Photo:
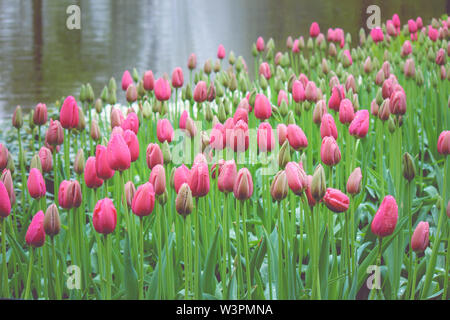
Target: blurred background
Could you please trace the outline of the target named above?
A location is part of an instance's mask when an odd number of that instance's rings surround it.
[[[394,13],[398,13],[403,25],[408,19],[420,16],[426,24],[430,19],[449,12],[450,0],[396,0],[386,1],[364,0],[315,1],[307,0],[226,0],[46,0],[0,0],[0,120],[10,118],[17,104],[26,109],[32,108],[39,102],[51,104],[63,96],[72,95],[77,97],[81,84],[91,82],[97,97],[112,75],[116,77],[119,87],[123,70],[136,67],[140,74],[151,68],[157,78],[166,72],[170,75],[175,67],[180,66],[185,70],[189,54],[193,52],[197,54],[198,66],[203,67],[204,61],[210,57],[215,62],[218,44],[223,43],[228,54],[231,49],[237,56],[242,55],[251,71],[253,67],[251,48],[257,37],[262,36],[267,41],[271,36],[279,48],[284,50],[287,36],[309,35],[309,26],[314,21],[318,22],[323,33],[330,27],[340,27],[351,34],[355,45],[360,27],[366,28],[366,8],[372,4],[380,5],[382,23],[391,18]],[[67,7],[73,3],[81,7],[81,30],[70,30],[66,29]],[[118,95],[119,102],[124,95]]]

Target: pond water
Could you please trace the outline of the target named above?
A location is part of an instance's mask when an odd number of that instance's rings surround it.
[[[284,49],[286,39],[290,34],[294,37],[307,34],[312,21],[318,21],[323,33],[330,27],[342,27],[356,39],[359,29],[366,26],[366,7],[381,1],[349,0],[334,1],[266,0],[166,0],[162,1],[142,0],[32,0],[0,0],[0,119],[9,119],[17,104],[26,109],[32,108],[39,102],[50,104],[61,97],[71,94],[77,96],[81,84],[91,82],[97,96],[112,75],[120,82],[123,71],[135,67],[140,73],[151,68],[157,77],[166,72],[170,75],[175,67],[180,66],[186,69],[187,58],[191,52],[197,53],[199,67],[209,58],[215,60],[218,45],[222,43],[228,52],[232,49],[237,56],[242,55],[249,66],[253,66],[251,48],[257,37],[274,38],[276,45]],[[391,17],[393,13],[398,13],[403,23],[420,15],[426,23],[433,17],[437,17],[449,11],[450,1],[440,0],[414,1],[409,0],[397,1],[393,0],[380,3],[382,22]],[[66,26],[66,7],[75,3],[81,7],[81,30],[68,30]],[[123,94],[118,94],[118,100],[123,99]]]

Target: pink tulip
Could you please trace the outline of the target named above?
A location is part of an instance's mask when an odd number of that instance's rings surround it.
[[[306,98],[305,91],[303,85],[300,80],[296,80],[293,82],[292,89],[292,94],[293,100],[297,103],[304,101]]]
[[[101,145],[97,145],[96,148],[96,159],[95,163],[97,176],[103,180],[107,180],[113,177],[115,172],[110,166],[109,163],[107,153],[107,149],[105,146]]]
[[[248,199],[252,196],[253,192],[253,183],[251,174],[247,168],[243,168],[238,171],[234,184],[233,191],[233,192],[236,199],[243,201]]]
[[[186,124],[188,117],[189,119],[189,114],[187,110],[184,110],[180,117],[179,124],[179,128],[182,129],[186,129]]]
[[[437,145],[437,149],[439,153],[443,155],[447,155],[450,154],[450,131],[446,130],[448,131],[443,131],[439,136]]]
[[[155,95],[157,100],[162,101],[166,101],[170,99],[171,94],[171,90],[170,86],[169,81],[163,78],[159,78],[155,83],[154,89]]]
[[[196,55],[193,53],[191,53],[188,59],[188,66],[189,70],[192,70],[196,68],[197,60]]]
[[[411,249],[416,252],[423,252],[428,247],[429,241],[429,223],[427,222],[422,221],[420,222],[419,222],[412,236],[411,241]]]
[[[318,98],[318,94],[317,90],[316,85],[313,81],[308,81],[308,82],[305,88],[305,94],[306,100],[314,102],[316,102],[317,98]]]
[[[264,39],[262,37],[258,37],[256,43],[256,47],[258,52],[260,52],[264,51],[265,47]]]
[[[127,115],[126,119],[122,122],[121,127],[125,132],[128,129],[133,131],[136,135],[138,134],[139,126],[139,120],[137,114],[133,112],[132,112]]]
[[[392,21],[393,20],[387,20],[386,25],[386,31],[389,36],[393,37],[397,36],[397,32],[395,27]]]
[[[150,175],[149,182],[154,186],[155,192],[158,195],[163,195],[166,190],[166,180],[165,171],[164,167],[160,164],[159,164],[154,167],[153,168]]]
[[[3,171],[6,167],[8,163],[8,156],[9,152],[7,148],[1,143],[0,144],[0,170]]]
[[[292,46],[292,52],[295,53],[299,53],[300,51],[299,43],[299,39],[295,39]]]
[[[347,58],[350,66],[351,64],[352,66],[352,58],[349,50],[347,49],[343,51],[343,53]]]
[[[343,193],[339,190],[331,188],[327,188],[326,192],[323,198],[323,200],[328,209],[329,209],[334,212],[338,213],[347,211],[349,207],[349,200],[348,196]]]
[[[271,78],[271,72],[269,64],[266,62],[262,62],[259,68],[259,74],[262,75],[268,80]]]
[[[303,87],[303,88],[307,88],[306,87],[309,81],[307,76],[305,74],[301,73],[299,76],[298,80],[302,83]]]
[[[38,199],[44,197],[46,193],[46,187],[45,182],[41,173],[38,169],[34,168],[31,168],[29,176],[27,182],[27,187],[31,197],[35,199]]]
[[[390,99],[389,107],[391,114],[402,115],[406,113],[406,96],[403,90],[396,90],[391,94]]]
[[[354,118],[349,127],[349,132],[350,134],[359,138],[363,138],[367,135],[370,121],[369,120],[369,114],[368,110],[360,110],[358,111],[357,111]]]
[[[297,195],[301,195],[301,194],[306,188],[308,183],[306,174],[302,167],[297,163],[295,162],[288,162],[286,165],[285,170],[289,188]]]
[[[178,193],[179,190],[183,183],[188,183],[190,170],[183,164],[181,166],[175,169],[173,180],[175,192]]]
[[[92,219],[94,228],[97,232],[106,235],[112,233],[115,229],[117,222],[117,212],[115,208],[112,200],[108,198],[100,199],[95,206]]]
[[[116,127],[121,127],[123,122],[124,122],[124,116],[122,112],[119,108],[115,108],[113,107],[111,111],[110,116],[111,127],[112,129]]]
[[[423,22],[421,17],[417,17],[416,22],[417,27],[418,29],[422,29],[423,25]]]
[[[4,185],[8,194],[11,206],[15,204],[16,202],[16,196],[12,179],[11,172],[9,169],[4,169],[1,176],[0,180]]]
[[[377,27],[372,29],[371,30],[370,34],[374,42],[377,43],[384,40],[384,35],[382,29]]]
[[[96,158],[94,157],[89,157],[86,162],[85,166],[84,175],[84,180],[87,187],[92,189],[96,189],[102,186],[103,184],[103,180],[98,177],[96,169]]]
[[[329,166],[333,166],[338,164],[340,162],[341,158],[341,153],[338,145],[335,139],[331,136],[327,136],[323,138],[321,148],[321,159],[324,164]]]
[[[301,128],[295,124],[289,124],[287,127],[287,138],[291,147],[295,150],[300,150],[305,149],[308,145],[308,141],[306,136]]]
[[[417,26],[416,22],[412,19],[410,19],[409,18],[408,23],[409,32],[412,34],[416,33],[418,29]]]
[[[47,121],[48,116],[47,113],[47,108],[45,104],[41,103],[39,103],[35,108],[33,115],[33,121],[35,125],[40,126],[45,125]]]
[[[50,122],[49,127],[47,130],[45,139],[47,143],[53,146],[55,146],[63,144],[64,138],[64,132],[60,122],[56,120],[51,119]],[[1,164],[0,167],[1,169]]]
[[[398,207],[395,199],[392,195],[387,195],[383,200],[371,223],[371,229],[372,233],[380,237],[390,236],[394,231],[397,223],[398,217]]]
[[[317,22],[313,22],[310,27],[310,36],[313,38],[317,37],[319,35],[320,31],[320,30],[319,26]]]
[[[307,186],[305,191],[305,195],[306,194],[309,206],[311,207],[315,206],[316,202],[316,201],[312,195],[311,190],[312,177],[313,176],[309,175],[307,177]]]
[[[396,28],[399,28],[401,26],[400,21],[398,14],[394,14],[392,18],[393,23]]]
[[[235,112],[235,113],[233,117],[233,123],[235,124],[240,120],[242,120],[248,124],[248,112],[246,109],[240,108],[238,107]]]
[[[146,153],[146,158],[147,164],[150,170],[155,166],[158,164],[162,164],[164,163],[163,156],[162,152],[160,148],[157,144],[150,143],[147,148]]]
[[[259,126],[257,133],[257,141],[258,147],[260,152],[264,152],[271,151],[275,145],[275,138],[273,135],[273,131],[271,126],[270,123],[266,122],[262,122]]]
[[[225,58],[225,54],[226,55],[224,46],[221,43],[218,47],[217,56],[217,58],[221,60]]]
[[[131,156],[130,151],[122,135],[114,134],[108,144],[107,149],[107,158],[109,166],[112,170],[120,171],[124,171],[130,168],[131,160]]]
[[[138,159],[139,155],[140,148],[139,147],[139,142],[137,137],[135,133],[131,130],[126,130],[123,134],[123,136],[124,140],[128,147],[130,153],[131,161],[131,162],[135,162]]]
[[[354,195],[359,193],[361,189],[361,185],[362,175],[360,167],[357,167],[350,175],[348,179],[346,187],[347,193]]]
[[[220,169],[220,172],[218,178],[218,187],[219,191],[227,193],[232,192],[235,184],[235,182],[237,175],[237,169],[236,164],[234,160],[229,160],[224,163]]]
[[[124,91],[126,91],[129,86],[129,85],[133,84],[133,80],[131,75],[129,71],[127,70],[125,70],[122,77],[122,81],[121,83],[123,92]]]
[[[231,132],[231,136],[229,141],[227,138],[227,145],[236,152],[243,152],[247,150],[249,145],[249,132],[247,123],[241,120],[239,120],[234,126],[232,131]]]
[[[287,127],[285,124],[281,123],[277,125],[277,132],[278,140],[280,145],[283,145],[287,138]]]
[[[79,111],[76,100],[73,96],[68,96],[64,101],[60,111],[60,122],[63,128],[68,129],[70,129],[77,128],[79,121]]]
[[[210,187],[209,172],[207,163],[198,163],[194,164],[189,173],[188,184],[191,189],[193,197],[197,197],[196,198],[205,196],[208,194]]]
[[[209,144],[212,149],[217,150],[219,151],[223,149],[226,144],[225,128],[221,123],[217,123],[212,129],[211,131],[210,138],[210,144]]]
[[[179,88],[183,86],[184,80],[183,72],[181,68],[180,67],[176,67],[178,68],[175,68],[172,74],[172,86],[175,88]]]
[[[428,35],[430,39],[431,39],[434,43],[438,38],[439,33],[437,29],[435,29],[431,26],[428,26]]]
[[[30,225],[29,226],[26,233],[25,239],[27,244],[35,248],[41,247],[43,246],[45,242],[44,219],[44,215],[43,211],[39,211],[34,215]]]
[[[39,151],[38,155],[39,155],[40,160],[42,168],[43,173],[47,173],[51,171],[53,167],[52,162],[52,152],[47,148],[43,146]]]
[[[152,91],[154,88],[154,81],[155,83],[154,76],[152,70],[149,70],[144,73],[143,82],[144,89],[147,91]]]
[[[254,109],[255,117],[263,121],[271,117],[272,109],[270,102],[264,94],[257,94],[255,100],[255,107]]]
[[[152,183],[148,182],[140,186],[139,186],[133,197],[132,202],[131,208],[133,213],[141,218],[149,215],[153,212],[154,208],[155,200],[155,193],[154,188]]]
[[[1,180],[0,183],[0,217],[1,219],[5,218],[10,215],[11,209],[11,203],[9,195],[7,190],[3,182]]]
[[[341,102],[339,110],[339,119],[342,124],[347,124],[351,123],[355,116],[354,109],[352,103],[349,99],[345,98]]]
[[[195,102],[200,103],[204,102],[207,98],[207,85],[205,81],[199,81],[196,86],[194,90],[193,97]]]
[[[157,136],[158,140],[162,143],[166,141],[170,143],[172,140],[174,136],[174,131],[172,126],[169,120],[165,118],[163,119],[159,119],[157,123]]]
[[[320,128],[321,136],[322,139],[327,136],[333,136],[335,140],[338,138],[338,134],[334,119],[332,115],[328,113],[327,113],[323,115]]]
[[[288,99],[287,94],[284,90],[280,90],[278,94],[277,105],[280,106],[281,106],[282,101],[285,101],[288,106],[289,104],[289,103]]]

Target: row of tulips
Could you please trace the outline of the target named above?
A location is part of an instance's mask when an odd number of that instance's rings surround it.
[[[358,46],[351,49],[351,37],[339,28],[328,30],[326,38],[317,23],[312,24],[306,46],[304,37],[286,39],[287,52],[275,52],[274,41],[259,37],[253,47],[256,79],[251,82],[245,60],[228,52],[228,70],[224,70],[226,51],[220,44],[215,63],[208,59],[200,70],[194,53],[188,58],[189,81],[185,81],[182,68],[174,68],[170,82],[167,73],[156,80],[151,69],[140,76],[137,70],[125,71],[120,85],[129,106],[118,105],[116,83],[113,77],[97,99],[90,84],[83,85],[78,99],[69,95],[52,110],[40,102],[29,115],[28,127],[18,106],[11,119],[18,136],[10,144],[12,152],[0,143],[0,205],[2,252],[1,296],[6,298],[85,299],[405,299],[448,298],[450,222],[449,183],[450,123],[448,99],[450,44],[447,40],[450,19],[433,19],[427,27],[419,17],[402,26],[397,14],[367,36],[361,29]],[[368,270],[374,266],[379,281],[374,290],[370,285]],[[31,134],[28,151],[23,145],[24,131]]]

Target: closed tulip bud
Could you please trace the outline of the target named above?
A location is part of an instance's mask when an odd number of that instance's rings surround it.
[[[118,108],[113,108],[110,114],[110,118],[111,126],[112,130],[115,127],[120,127],[122,124],[124,120],[124,117],[122,111]]]
[[[7,189],[3,181],[1,181],[0,182],[0,218],[5,218],[10,215],[11,209],[11,202],[9,194]],[[3,180],[3,176],[2,179]]]
[[[316,104],[313,113],[313,122],[317,125],[321,124],[323,116],[328,112],[325,100],[319,100]]]
[[[12,120],[12,124],[16,129],[20,129],[23,125],[23,120],[22,111],[20,106],[17,106],[13,114]]]
[[[227,161],[221,166],[219,170],[218,183],[218,189],[222,192],[228,193],[233,191],[234,186],[237,175],[237,169],[236,164],[234,160],[231,160]]]
[[[380,237],[390,236],[394,231],[397,223],[398,217],[398,207],[395,198],[389,195],[383,199],[383,200],[381,205],[375,215],[372,221],[371,225],[371,229],[372,233]]]
[[[31,129],[32,132],[36,126],[33,121],[34,110],[31,110],[29,114],[28,115],[27,121],[30,129]]]
[[[207,100],[210,102],[214,101],[214,100],[216,97],[216,93],[215,86],[213,82],[212,81],[209,87],[208,86],[207,95]],[[207,104],[207,108],[210,108],[209,105],[210,104]]]
[[[395,120],[391,117],[388,120],[388,129],[391,134],[393,134],[395,132],[396,128]]]
[[[348,179],[346,187],[347,191],[347,193],[354,195],[358,194],[359,193],[361,189],[361,185],[362,175],[360,167],[357,167],[350,175]]]
[[[2,174],[1,177],[0,182],[2,182],[7,191],[11,206],[15,204],[16,200],[16,196],[15,194],[11,172],[9,169],[5,169]]]
[[[183,183],[180,187],[179,191],[177,195],[175,204],[177,213],[181,215],[185,218],[188,215],[192,213],[193,207],[193,202],[192,193],[188,184],[187,183]]]
[[[154,187],[156,196],[157,195],[162,195],[166,189],[166,184],[165,171],[164,167],[160,164],[158,164],[153,167],[150,176],[149,181]]]
[[[52,164],[52,155],[51,151],[47,148],[45,147],[41,147],[38,154],[39,154],[40,161],[42,169],[43,172],[47,173],[51,171],[53,167]]]
[[[172,85],[174,88],[178,88],[182,87],[184,82],[184,78],[182,70],[180,67],[176,67],[178,68],[175,68],[172,74]]]
[[[195,87],[193,97],[195,102],[200,103],[204,102],[207,98],[207,86],[205,81],[199,81]]]
[[[99,126],[96,120],[92,120],[91,124],[90,133],[90,137],[95,141],[99,141],[101,137],[101,134]]]
[[[167,119],[159,119],[157,125],[157,137],[160,142],[163,143],[164,141],[171,142],[174,136],[174,131],[172,126],[169,120]]]
[[[450,154],[450,131],[446,130],[448,131],[443,131],[439,136],[437,144],[437,149],[439,153],[443,155],[447,155]]]
[[[79,120],[78,124],[76,128],[79,132],[81,132],[85,129],[86,125],[86,121],[83,110],[79,107]]]
[[[288,140],[291,147],[295,150],[301,150],[305,149],[308,145],[308,142],[306,137],[302,129],[298,126],[294,124],[289,124],[287,127],[287,140]]]
[[[103,108],[103,104],[102,99],[98,98],[98,100],[97,98],[94,105],[95,111],[96,109],[97,114],[100,114]]]
[[[113,177],[115,172],[110,166],[109,164],[107,152],[107,148],[105,146],[101,145],[97,145],[96,148],[96,159],[95,163],[97,176],[101,179],[106,180],[107,180]]]
[[[379,108],[379,107],[375,99],[373,99],[371,103],[370,111],[371,109],[371,114],[376,117],[378,116]]]
[[[446,212],[448,217],[450,218],[450,199],[449,201],[446,208]]]
[[[305,88],[305,96],[306,100],[315,102],[318,98],[318,94],[317,90],[316,85],[313,81],[308,81],[308,82]]]
[[[151,143],[152,144],[149,144],[147,148],[146,155],[147,164],[150,170],[152,170],[154,166],[158,165],[159,164],[163,165],[164,164],[164,160],[162,152],[159,146],[159,145]]]
[[[192,70],[196,68],[197,60],[196,55],[193,53],[192,52],[188,59],[188,66],[189,70]]]
[[[283,169],[276,174],[270,188],[270,192],[272,197],[274,201],[278,201],[279,202],[286,198],[288,193],[289,188],[286,173]]]
[[[340,106],[341,102],[345,97],[344,87],[341,85],[334,85],[332,91],[328,104],[328,107],[333,110],[338,111],[339,111]]]
[[[47,121],[47,108],[45,104],[41,103],[39,103],[35,108],[35,110],[33,116],[33,121],[35,125],[40,126],[45,125]]]
[[[252,196],[253,192],[253,182],[252,177],[250,172],[247,168],[243,168],[241,169],[240,169],[234,181],[234,185],[233,189],[234,195],[237,199],[243,201],[248,199]],[[222,174],[225,168],[224,168],[221,173]],[[220,180],[220,175],[219,178]]]
[[[368,110],[361,110],[357,111],[354,118],[349,127],[349,133],[353,136],[354,136],[358,138],[363,138],[367,135],[370,121],[369,120],[369,114]]]
[[[103,184],[103,180],[98,177],[96,169],[96,158],[94,157],[89,157],[86,162],[84,172],[84,180],[87,187],[95,189],[99,188]]]
[[[428,247],[429,243],[429,226],[428,222],[420,221],[422,222],[419,222],[412,236],[411,241],[411,249],[416,252],[423,252]]]
[[[307,186],[308,181],[307,180],[307,176],[305,172],[301,166],[298,163],[294,162],[288,162],[286,165],[285,170],[287,178],[289,188],[297,195],[300,195]]]
[[[87,83],[86,86],[86,100],[88,103],[92,103],[93,102],[95,97],[93,89],[90,83]]]
[[[261,152],[264,152],[271,151],[275,145],[275,138],[273,135],[273,131],[271,126],[269,122],[264,122],[259,125],[259,127],[257,133],[257,141],[258,147]]]
[[[46,134],[46,138],[47,143],[53,146],[57,146],[62,144],[64,140],[64,132],[61,124],[58,120],[54,120],[52,119],[51,118],[49,127]]]
[[[127,203],[128,208],[131,208],[132,204],[132,200],[133,200],[136,189],[132,181],[128,181],[125,185],[124,188],[125,192],[125,196]]]
[[[43,211],[39,211],[34,215],[32,220],[27,230],[25,238],[27,244],[35,248],[41,247],[43,246],[45,242],[44,219],[44,215]]]
[[[354,113],[354,109],[352,103],[349,99],[343,99],[340,104],[339,113],[339,119],[342,124],[350,124],[353,120],[355,116]]]
[[[328,188],[323,198],[323,200],[328,209],[329,209],[334,212],[338,213],[347,211],[349,206],[349,200],[348,196],[343,193],[339,190],[331,188]]]
[[[171,154],[169,145],[167,141],[165,141],[162,145],[161,151],[162,151],[163,156],[164,164],[166,164],[170,163],[172,159],[172,155]]]
[[[35,168],[38,169],[42,174],[42,166],[41,161],[39,155],[40,154],[35,154],[32,158],[30,164],[30,170],[31,168]]]
[[[85,158],[83,149],[79,149],[76,155],[74,163],[74,171],[75,171],[77,175],[79,175],[83,174],[85,166]],[[44,171],[45,173],[45,170]]]
[[[390,117],[390,113],[389,106],[390,102],[388,97],[387,99],[383,101],[380,107],[378,114],[379,118],[383,121],[387,121]]]
[[[188,183],[189,174],[190,170],[183,164],[181,166],[173,170],[172,169],[173,174],[173,178],[170,179],[177,194],[183,182],[184,183]]]
[[[197,134],[197,129],[193,119],[192,118],[188,118],[186,122],[186,131],[189,137],[192,138],[196,136]]]
[[[107,160],[110,168],[113,170],[123,171],[129,169],[131,162],[131,156],[130,151],[122,135],[118,134],[113,134],[111,139],[108,143],[107,150]]]
[[[94,209],[93,216],[93,225],[96,232],[106,235],[112,233],[115,229],[117,222],[117,212],[111,199],[105,198],[98,201]]]
[[[69,181],[65,185],[62,191],[60,187],[61,194],[62,195],[58,194],[59,199],[61,199],[61,204],[60,202],[61,207],[68,209],[74,208],[78,208],[81,204],[82,200],[81,187],[78,181],[74,180],[75,181]]]
[[[312,196],[317,202],[321,200],[324,196],[326,192],[326,184],[325,173],[323,167],[319,164],[316,168],[312,177],[311,184],[310,182],[311,188],[310,187]]]
[[[47,209],[45,213],[44,218],[43,225],[45,233],[51,237],[53,237],[58,234],[59,234],[61,227],[59,212],[57,207],[55,204],[51,204]]]
[[[280,123],[277,127],[277,132],[278,140],[280,145],[283,145],[287,139],[287,127],[285,124]]]
[[[9,153],[7,148],[2,144],[0,142],[0,171],[3,171],[7,166],[8,161],[8,157]]]
[[[125,70],[122,77],[122,83],[121,81],[122,90],[125,91],[126,91],[130,84],[131,85],[133,83],[133,79],[129,71],[127,70]]]
[[[278,163],[281,168],[285,168],[286,164],[290,162],[291,160],[291,152],[290,148],[289,141],[286,140],[283,144],[278,154]]]
[[[323,115],[320,128],[321,135],[322,139],[325,137],[330,136],[334,137],[335,141],[338,137],[338,132],[332,115],[328,113],[327,113]]]
[[[264,92],[268,87],[268,83],[266,79],[263,75],[260,75],[259,79],[259,83],[262,90],[263,88]]]
[[[110,91],[108,97],[108,103],[112,105],[112,106],[116,104],[117,100],[116,95],[116,91]]]
[[[409,181],[409,182],[413,180],[415,176],[415,166],[414,161],[410,154],[406,152],[403,155],[402,159],[403,167],[403,175],[405,179]]]
[[[337,50],[335,44],[331,42],[330,44],[329,42],[328,53],[331,57],[335,57],[337,54]]]
[[[364,63],[364,72],[368,74],[369,73],[372,71],[372,64],[370,56],[368,57],[367,58]]]
[[[165,79],[163,78],[159,78],[155,83],[154,88],[155,96],[158,101],[166,101],[170,99],[171,94],[171,90],[169,82]]]
[[[130,84],[126,90],[126,98],[128,103],[132,103],[136,101],[138,97],[137,89],[135,85],[134,84]]]
[[[338,145],[336,141],[333,137],[324,137],[322,141],[321,152],[321,158],[323,163],[329,166],[333,166],[338,164],[340,162],[341,158],[341,153]]]
[[[205,196],[208,194],[210,187],[209,172],[207,164],[203,162],[194,164],[189,173],[188,182],[192,192],[192,195],[197,198]]]
[[[72,96],[68,96],[64,101],[60,111],[60,121],[63,128],[68,129],[72,129],[77,128],[79,121],[79,109],[77,105],[77,103],[74,97]]]
[[[303,101],[307,98],[306,97],[303,85],[299,80],[295,80],[292,85],[292,94],[294,101],[298,103],[299,102]]]
[[[14,173],[15,171],[15,165],[14,160],[11,153],[8,153],[8,159],[6,169],[11,171],[11,173]]]
[[[398,115],[402,115],[406,113],[406,97],[405,93],[401,90],[396,90],[398,91],[393,92],[390,99],[389,108],[391,113],[394,114]]]

